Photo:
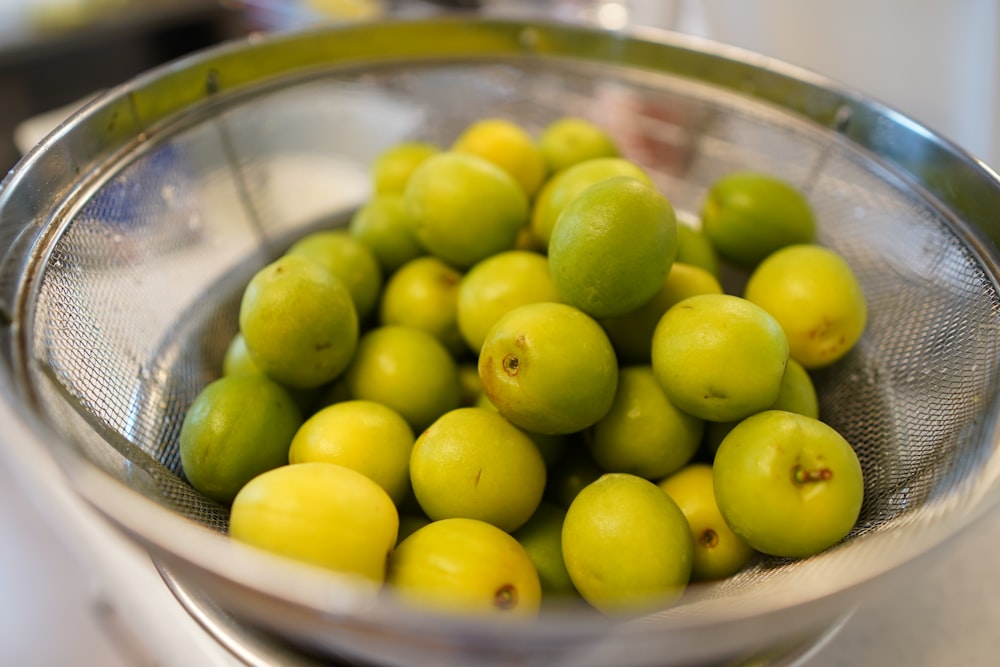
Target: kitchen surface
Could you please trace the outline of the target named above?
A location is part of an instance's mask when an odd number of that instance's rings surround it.
[[[175,600],[146,555],[73,497],[51,459],[20,446],[22,424],[0,423],[0,665],[31,667],[74,665],[114,667],[248,664],[216,643]],[[884,101],[946,136],[988,164],[1000,167],[1000,5],[990,0],[845,1],[828,6],[779,0],[754,2],[647,2],[629,3],[554,2],[566,16],[594,18],[594,5],[625,7],[632,23],[663,26],[728,42],[812,69]],[[263,3],[205,2],[141,3],[143,11],[122,0],[115,11],[88,15],[68,0],[23,0],[0,8],[0,81],[0,168],[9,169],[27,147],[90,95],[160,63],[251,30],[295,28],[305,20],[300,3]],[[783,664],[831,667],[851,665],[976,666],[996,665],[996,634],[1000,621],[1000,516],[998,507],[955,539],[895,576],[811,649]],[[115,0],[89,3],[88,12]]]

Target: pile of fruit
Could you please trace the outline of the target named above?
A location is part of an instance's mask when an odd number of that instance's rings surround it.
[[[697,227],[678,220],[671,204],[639,165],[622,157],[603,129],[578,117],[556,120],[535,137],[511,121],[492,118],[471,123],[447,148],[414,141],[391,146],[372,165],[373,193],[346,227],[312,232],[251,278],[242,296],[238,332],[225,354],[220,377],[200,393],[186,414],[180,438],[181,463],[190,485],[229,508],[231,538],[297,560],[362,578],[407,604],[454,612],[534,614],[546,602],[580,601],[607,614],[645,612],[673,603],[691,582],[723,579],[744,569],[759,554],[797,558],[817,554],[847,537],[859,518],[864,489],[861,466],[850,444],[821,419],[810,371],[835,363],[854,347],[866,326],[866,301],[848,263],[816,241],[816,218],[806,198],[789,184],[764,173],[740,172],[722,177],[707,191]],[[742,276],[738,295],[719,280],[724,266]]]

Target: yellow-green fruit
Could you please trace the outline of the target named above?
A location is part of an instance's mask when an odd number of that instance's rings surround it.
[[[254,363],[247,348],[245,339],[241,333],[237,332],[231,340],[225,351],[222,364],[222,375],[239,375],[264,373]]]
[[[435,338],[424,331],[403,326],[386,326],[373,329],[362,336],[351,364],[345,372],[345,380],[350,397],[383,403],[404,417],[415,433],[419,433],[440,416],[459,405],[460,393],[457,365],[448,350]]]
[[[185,414],[179,438],[179,453],[185,477],[194,488],[206,496],[223,504],[230,503],[244,484],[258,474],[285,464],[291,440],[302,422],[301,411],[290,394],[275,382],[260,374],[245,374],[221,377],[201,390]]]
[[[630,177],[614,177],[591,186],[566,206],[553,228],[548,248],[551,275],[562,300],[597,318],[616,317],[634,310],[653,297],[663,285],[676,255],[678,238],[673,207],[658,190]]]
[[[527,552],[512,536],[491,524],[474,519],[452,518],[432,522],[417,530],[399,544],[389,558],[387,582],[392,593],[404,604],[422,607],[438,612],[457,614],[486,614],[491,616],[534,617],[541,604],[541,586],[538,574]]]
[[[458,288],[457,311],[458,326],[464,340],[470,349],[478,353],[490,329],[504,315],[515,307],[530,303],[559,301],[559,295],[550,275],[548,259],[543,255],[528,251],[513,250],[500,253],[483,260],[471,268],[462,278]]]
[[[547,167],[543,154],[527,131],[517,124],[509,120],[500,118],[487,118],[472,123],[461,133],[452,146],[452,150],[477,155],[499,166],[516,180],[529,198],[533,196],[547,175]]]
[[[421,434],[414,445],[410,460],[410,475],[414,494],[425,514],[433,520],[461,517],[486,521],[508,532],[514,531],[528,520],[539,504],[545,487],[546,469],[544,461],[530,438],[494,411],[481,408],[458,408],[443,415]]]
[[[576,593],[563,559],[561,538],[563,521],[566,513],[565,509],[549,502],[542,502],[529,520],[512,535],[522,545],[534,564],[540,579],[543,595],[547,597],[572,595]]]
[[[565,434],[542,434],[521,429],[535,444],[544,461],[547,468],[551,468],[560,461],[570,445],[571,435]],[[473,407],[477,407],[497,412],[496,408],[485,394],[481,393],[478,397]]]
[[[391,146],[379,154],[374,161],[372,167],[372,178],[374,190],[377,195],[388,193],[402,193],[412,173],[425,159],[441,151],[436,145],[421,141],[403,141]]]
[[[745,268],[752,268],[773,252],[787,245],[812,242],[815,238],[816,224],[814,212],[803,194],[785,181],[767,174],[745,171],[731,173],[715,181],[709,189],[702,207],[701,218],[703,229],[713,246],[722,257]]]
[[[378,259],[370,248],[345,229],[317,231],[307,235],[296,242],[287,250],[288,254],[305,256],[319,262],[332,274],[343,282],[350,292],[360,320],[366,319],[374,310],[383,284],[383,272]]]
[[[766,310],[780,323],[788,338],[791,356],[808,370],[825,367],[840,359],[854,347],[863,334],[867,319],[867,303],[861,287],[849,264],[837,252],[818,245],[802,244],[781,249],[763,261],[750,277],[745,288],[744,297]]]
[[[357,346],[359,331],[359,320],[350,291],[342,282],[316,261],[297,255],[285,255],[256,273],[245,288],[239,310],[239,325],[254,364],[265,373],[284,385],[300,388],[314,388],[335,379],[349,363]]]
[[[717,278],[721,275],[721,269],[718,255],[711,242],[702,230],[680,220],[678,226],[678,249],[675,261],[702,268]]]
[[[596,462],[606,471],[630,473],[648,479],[658,479],[677,471],[690,460],[698,449],[704,430],[704,421],[675,408],[666,396],[649,366],[631,366],[620,369],[618,385],[613,405],[607,414],[590,429],[586,442]]]
[[[848,535],[858,520],[864,497],[864,479],[859,459],[850,444],[834,429],[820,420],[780,410],[768,410],[747,418],[734,427],[721,443],[713,463],[714,487],[718,506],[728,525],[754,549],[773,556],[801,558],[816,554],[835,544]]]
[[[379,319],[381,324],[406,326],[422,330],[437,338],[455,356],[468,352],[459,330],[457,316],[458,288],[463,275],[437,257],[425,256],[414,259],[400,267],[386,282],[379,308]]]
[[[372,582],[383,583],[385,576],[387,558],[396,542],[398,527],[398,515],[393,502],[381,487],[359,472],[332,463],[315,462],[283,466],[257,476],[243,487],[233,502],[228,531],[232,539],[293,559],[339,572],[359,575]]]
[[[647,364],[651,362],[652,339],[657,325],[662,317],[670,307],[688,297],[700,294],[723,294],[723,288],[717,278],[703,268],[674,261],[662,286],[653,297],[633,311],[617,317],[601,319],[600,323],[608,335],[617,353],[620,364]]]
[[[618,373],[617,363],[611,343],[599,325],[582,311],[564,304],[546,302],[521,306],[507,313],[490,330],[479,355],[479,372],[485,393],[500,414],[516,425],[529,431],[547,434],[567,434],[583,430],[605,415],[613,402]]]
[[[536,240],[543,248],[547,248],[555,223],[565,207],[590,186],[611,177],[620,176],[630,176],[652,187],[653,182],[645,171],[635,163],[619,157],[606,157],[586,160],[570,167],[552,176],[540,189],[535,199],[531,212],[530,226]]]
[[[458,268],[466,268],[489,256],[512,248],[528,217],[528,199],[520,185],[504,170],[488,160],[473,154],[448,151],[433,156],[424,161],[411,176],[404,194],[404,202],[414,235],[427,251]]]
[[[818,419],[819,411],[818,394],[809,374],[795,359],[789,358],[782,380],[777,399],[767,409],[788,411]],[[709,452],[713,457],[723,439],[739,421],[711,422],[706,423],[705,443]]]
[[[766,408],[777,399],[788,358],[788,342],[778,322],[762,308],[740,297],[723,294],[704,294],[687,298],[670,308],[660,321],[654,333],[652,353],[652,369],[670,402],[689,414],[711,421],[735,421]]]
[[[693,540],[686,518],[675,502],[654,483],[639,477],[623,473],[608,473],[579,492],[568,509],[563,523],[562,542],[564,560],[575,589],[595,608],[607,614],[648,612],[668,606],[685,590],[690,578],[693,559]]]
[[[380,485],[398,505],[410,490],[409,475],[409,462],[415,436],[407,422],[396,412],[385,405],[371,401],[348,400],[325,407],[307,419],[299,428],[292,440],[288,453],[288,462],[292,464],[314,461],[324,461],[341,465],[361,472]]]
[[[577,117],[562,117],[552,122],[543,129],[538,138],[538,145],[547,164],[550,173],[555,173],[589,159],[618,156],[619,152],[613,140],[605,130],[591,121]]]
[[[351,218],[348,229],[351,234],[369,247],[377,258],[382,268],[384,276],[388,276],[405,263],[426,253],[413,232],[401,193],[388,193],[374,196],[361,206]]]
[[[676,502],[687,519],[692,532],[694,548],[693,556],[692,579],[699,581],[724,579],[740,571],[753,557],[754,552],[745,541],[733,532],[725,522],[715,500],[712,468],[709,464],[697,463],[685,467],[659,482],[659,487]]]

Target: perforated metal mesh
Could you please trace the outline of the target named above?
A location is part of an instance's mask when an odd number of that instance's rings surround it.
[[[996,275],[977,256],[952,214],[831,130],[807,124],[778,109],[687,80],[641,71],[515,58],[502,61],[411,63],[294,81],[209,114],[196,115],[124,163],[77,207],[39,271],[30,336],[44,411],[67,436],[82,443],[90,458],[128,485],[206,526],[225,531],[227,511],[193,491],[183,480],[177,450],[179,428],[189,401],[219,372],[223,350],[236,330],[236,301],[249,276],[293,238],[319,226],[341,223],[368,195],[367,166],[380,150],[407,137],[448,144],[470,120],[505,115],[535,132],[558,115],[586,115],[610,127],[626,154],[646,167],[679,211],[695,215],[709,183],[733,169],[753,168],[781,176],[806,191],[819,217],[820,241],[842,253],[859,277],[869,304],[870,324],[857,349],[834,367],[815,374],[823,416],[857,449],[866,478],[866,499],[858,526],[846,543],[805,564],[765,558],[738,576],[707,590],[706,599],[735,600],[750,590],[761,596],[797,581],[795,569],[834,573],[867,556],[864,537],[922,524],[976,501],[995,480],[995,444],[983,436],[992,425],[1000,343]]]

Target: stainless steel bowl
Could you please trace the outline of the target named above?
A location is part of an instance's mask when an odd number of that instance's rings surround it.
[[[309,655],[379,664],[683,665],[736,659],[820,633],[886,582],[907,573],[998,502],[998,436],[1000,178],[986,166],[912,120],[809,72],[725,46],[658,31],[623,32],[513,19],[435,18],[322,29],[231,43],[157,69],[98,98],[39,144],[0,184],[0,293],[3,409],[20,425],[13,452],[43,451],[58,461],[72,490],[149,551],[183,601],[185,591],[259,634]],[[228,540],[226,510],[193,491],[183,480],[176,448],[181,419],[193,396],[217,373],[224,347],[235,331],[237,298],[250,275],[305,231],[342,223],[369,194],[367,168],[378,151],[406,137],[448,144],[469,121],[488,116],[508,116],[533,131],[568,113],[590,117],[610,128],[627,155],[643,165],[682,215],[695,215],[709,183],[731,170],[750,167],[779,175],[805,190],[819,215],[820,240],[846,257],[862,282],[870,308],[870,326],[854,353],[816,376],[823,416],[856,447],[866,475],[866,500],[858,526],[844,543],[802,562],[766,558],[726,582],[693,586],[676,607],[640,618],[619,619],[555,608],[530,625],[437,617],[370,598],[352,579],[291,563]]]

